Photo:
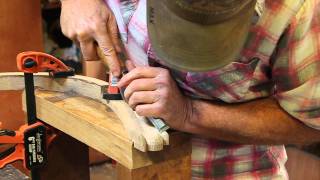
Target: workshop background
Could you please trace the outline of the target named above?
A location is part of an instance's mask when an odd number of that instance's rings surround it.
[[[81,55],[80,51],[75,43],[68,39],[61,33],[59,20],[60,12],[60,4],[58,0],[49,0],[45,1],[35,0],[9,0],[11,1],[0,0],[0,72],[12,72],[17,71],[15,58],[18,53],[26,50],[43,51],[53,55],[65,62],[68,65],[74,68],[78,74],[82,74]],[[287,146],[289,159],[287,165],[290,179],[296,180],[305,179],[320,179],[320,144],[315,144],[305,147],[295,147],[291,145]],[[2,123],[2,128],[12,129],[16,129],[24,123],[25,117],[21,105],[21,92],[6,91],[0,93],[0,119]],[[91,180],[102,180],[114,179],[116,175],[114,169],[113,161],[105,156],[93,150],[90,150]],[[5,179],[27,179],[29,178],[25,175],[29,173],[22,166],[21,162],[16,162],[12,166],[8,166],[4,169],[0,170],[0,180]],[[7,147],[0,146],[0,151]]]

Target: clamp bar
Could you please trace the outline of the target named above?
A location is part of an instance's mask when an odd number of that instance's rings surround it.
[[[32,73],[24,73],[25,86],[26,98],[27,115],[27,119],[28,125],[29,125],[33,124],[37,122],[36,111],[36,106],[34,90],[34,78]]]

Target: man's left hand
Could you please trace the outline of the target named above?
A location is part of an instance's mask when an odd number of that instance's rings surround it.
[[[191,116],[192,110],[192,101],[188,97],[184,96],[178,88],[175,81],[172,78],[169,71],[167,69],[151,67],[137,67],[124,76],[122,78],[118,84],[119,88],[127,86],[124,95],[126,100],[130,106],[136,111],[138,115],[148,117],[153,117],[162,118],[171,128],[179,130],[183,130],[187,122]]]

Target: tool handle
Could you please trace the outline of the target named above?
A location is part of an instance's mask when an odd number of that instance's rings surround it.
[[[25,142],[23,140],[23,136],[22,131],[21,133],[19,129],[19,131],[15,131],[3,129],[4,130],[0,130],[0,144],[16,144]]]
[[[11,148],[10,148],[5,151],[1,153],[0,154],[0,168],[2,168],[6,165],[16,161],[19,160],[23,160],[24,162],[24,149],[23,144],[19,144],[15,146]],[[24,165],[26,164],[24,163],[23,163]]]
[[[163,119],[151,117],[146,118],[148,119],[159,132],[163,132],[169,129],[170,127],[166,124],[165,123],[163,120]]]

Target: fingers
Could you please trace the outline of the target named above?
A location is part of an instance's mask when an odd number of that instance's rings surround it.
[[[116,50],[115,50],[111,40],[107,32],[103,30],[99,30],[96,34],[96,40],[105,58],[103,61],[108,65],[111,72],[114,76],[120,76],[121,69],[120,64],[120,62],[117,56]]]
[[[126,100],[129,100],[134,92],[143,91],[152,91],[156,90],[156,86],[155,82],[151,79],[137,79],[135,80],[127,86],[126,91],[125,89],[124,95]]]
[[[161,70],[161,68],[145,67],[138,67],[134,69],[121,78],[121,79],[118,84],[119,87],[123,87],[128,85],[129,84],[134,80],[136,79],[147,78],[153,78],[157,76]]]
[[[115,18],[113,14],[111,12],[108,16],[107,22],[104,27],[99,28],[98,27],[96,32],[95,33],[96,38],[95,38],[98,43],[100,48],[102,51],[104,57],[102,60],[109,68],[111,72],[114,76],[120,76],[121,72],[121,62],[119,58],[118,57],[117,53],[121,53],[122,49],[121,50],[121,45],[118,33],[117,23]]]
[[[117,23],[115,18],[114,15],[110,15],[109,18],[107,26],[110,37],[113,44],[117,53],[121,52],[121,48],[120,41],[118,33]]]
[[[141,91],[133,93],[131,97],[128,102],[129,106],[133,109],[135,109],[136,106],[140,104],[151,104],[157,102],[159,99],[160,98],[155,91]]]
[[[161,109],[161,107],[159,103],[154,103],[152,104],[145,104],[137,105],[135,109],[136,113],[141,116],[148,117],[154,117],[165,118],[161,116],[165,113],[162,113],[160,109]]]
[[[93,40],[86,40],[82,41],[79,41],[81,50],[83,57],[84,60],[87,61],[94,61],[99,60],[98,56],[97,55],[96,46]]]

